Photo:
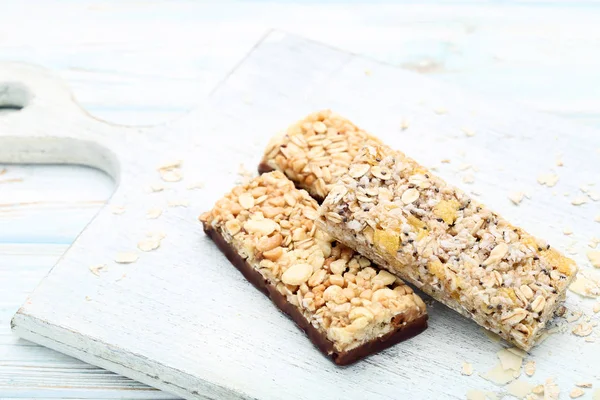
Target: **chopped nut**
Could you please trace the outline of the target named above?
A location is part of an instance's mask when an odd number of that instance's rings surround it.
[[[131,252],[119,252],[115,257],[115,262],[123,264],[127,264],[136,262],[139,258],[138,254]]]
[[[308,281],[313,272],[313,267],[309,264],[294,264],[284,272],[281,277],[282,282],[289,285],[299,285]]]
[[[463,375],[470,376],[474,373],[472,364],[467,362],[464,362],[463,361],[461,374]]]
[[[278,225],[275,221],[268,219],[261,220],[249,220],[244,223],[244,228],[247,232],[252,233],[258,233],[262,235],[269,235],[275,231],[278,227]]]
[[[240,205],[245,209],[250,209],[254,206],[255,202],[254,201],[254,197],[249,193],[244,193],[239,196],[238,200]]]
[[[559,178],[556,174],[550,173],[546,173],[548,174],[542,174],[538,176],[537,180],[539,184],[544,185],[551,187],[555,186],[559,179]]]
[[[155,219],[159,218],[162,214],[162,210],[157,208],[154,208],[147,211],[146,216],[147,219]]]
[[[99,276],[101,271],[105,270],[107,267],[106,265],[102,264],[103,265],[99,265],[91,266],[89,269],[94,275]]]
[[[585,393],[582,389],[578,388],[573,388],[570,393],[570,397],[574,399],[574,398],[578,398],[584,395]]]

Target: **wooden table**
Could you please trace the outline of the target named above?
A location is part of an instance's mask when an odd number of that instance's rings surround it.
[[[116,123],[148,125],[176,118],[204,98],[211,89],[270,27],[276,27],[420,72],[489,95],[513,99],[535,109],[558,114],[581,123],[600,127],[600,6],[588,3],[504,3],[418,4],[384,1],[379,4],[307,4],[248,2],[240,4],[175,1],[65,1],[55,4],[42,1],[17,2],[0,0],[0,60],[14,60],[40,64],[53,69],[69,83],[79,101],[93,115]],[[13,313],[107,199],[113,187],[109,177],[88,168],[53,166],[0,166],[0,398],[121,398],[166,399],[174,397],[12,336],[8,323]]]

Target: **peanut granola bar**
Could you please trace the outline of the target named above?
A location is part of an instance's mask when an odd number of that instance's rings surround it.
[[[280,172],[276,171],[260,176],[243,185],[237,187],[217,202],[213,209],[200,217],[205,231],[248,280],[270,297],[275,304],[292,318],[318,348],[337,364],[344,365],[418,334],[427,327],[426,305],[413,291],[395,276],[372,265],[370,261],[331,239],[327,234],[317,229],[314,222],[318,214],[318,204],[306,191],[295,189],[294,184]]]
[[[262,160],[259,166],[259,173],[277,170],[282,172],[300,188],[307,190],[319,203],[325,198],[334,182],[347,171],[352,160],[366,143],[377,144],[381,143],[378,139],[370,135],[346,119],[328,110],[324,110],[310,115],[291,126],[285,131],[273,138],[267,146]]]
[[[574,262],[553,249],[545,242],[535,238],[518,228],[459,190],[449,185],[403,154],[384,146],[366,146],[350,166],[348,173],[334,185],[322,206],[317,224],[336,239],[423,290],[434,298],[523,349],[530,349],[543,328],[565,296],[566,289],[576,274],[577,268]]]

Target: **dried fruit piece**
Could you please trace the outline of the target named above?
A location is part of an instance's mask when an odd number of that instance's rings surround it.
[[[381,229],[375,229],[373,239],[375,244],[381,247],[385,250],[392,255],[395,255],[399,247],[399,235],[392,231],[388,231]]]
[[[460,204],[457,200],[454,199],[450,200],[442,200],[433,208],[433,212],[435,216],[442,219],[445,223],[449,225],[453,224],[457,216],[457,212],[460,206]]]

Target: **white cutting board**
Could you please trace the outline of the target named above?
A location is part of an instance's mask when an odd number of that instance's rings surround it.
[[[22,337],[186,398],[334,399],[397,398],[463,398],[469,389],[500,392],[504,390],[478,376],[497,362],[495,354],[504,344],[489,340],[475,324],[438,304],[430,307],[430,328],[419,336],[347,368],[336,367],[313,348],[307,338],[259,292],[249,285],[204,235],[196,218],[237,182],[240,163],[254,171],[269,137],[313,110],[330,107],[428,166],[440,166],[439,173],[452,182],[482,194],[481,199],[522,226],[563,249],[576,238],[580,266],[589,269],[584,254],[589,237],[600,236],[600,225],[593,220],[600,207],[591,201],[578,207],[569,204],[583,183],[594,183],[600,191],[600,133],[513,106],[483,99],[411,73],[279,32],[270,32],[217,88],[206,103],[170,124],[145,128],[120,127],[96,120],[79,108],[64,85],[45,70],[18,64],[0,64],[0,104],[22,106],[22,110],[0,112],[0,163],[78,163],[103,169],[114,177],[117,187],[107,206],[91,222],[13,318],[13,330]],[[530,383],[540,383],[552,375],[566,392],[578,381],[587,380],[600,384],[594,376],[600,372],[600,345],[569,334],[554,334],[530,354],[539,367]],[[120,265],[113,261],[119,251],[134,251],[147,232],[162,232],[167,235],[157,251],[139,254],[138,262]],[[162,182],[157,169],[163,162],[183,159],[183,181],[175,183]],[[561,178],[553,189],[536,184],[537,174],[555,170]],[[528,190],[532,196],[516,208],[507,198],[509,191]],[[592,302],[569,293],[569,305],[590,313]],[[471,377],[459,374],[463,360],[472,362],[477,372]],[[146,212],[156,207],[164,211],[159,219],[146,219]],[[96,277],[88,267],[104,263],[108,267]],[[461,175],[474,174],[474,184],[461,183]],[[162,183],[167,189],[150,194],[149,186]],[[188,190],[188,185],[203,181],[204,189]],[[479,171],[460,170],[463,163],[473,164]],[[169,202],[190,202],[188,207],[169,207]],[[569,238],[562,234],[567,224],[576,232]],[[555,167],[557,153],[561,153],[565,167]],[[470,138],[460,128],[467,128],[476,134]],[[399,129],[404,119],[409,122],[407,130]],[[439,164],[444,157],[452,160],[451,164]],[[112,212],[124,206],[122,215]]]

